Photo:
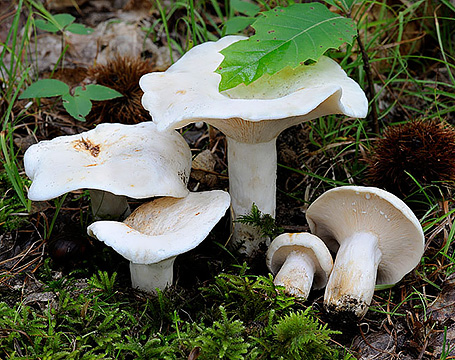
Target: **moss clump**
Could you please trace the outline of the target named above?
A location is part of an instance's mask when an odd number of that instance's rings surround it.
[[[310,360],[321,359],[332,359],[336,358],[337,351],[333,348],[329,347],[328,343],[332,334],[340,334],[340,332],[327,329],[327,325],[322,325],[310,314],[311,308],[308,308],[304,311],[298,311],[285,316],[274,326],[275,337],[277,341],[274,345],[274,352],[277,358]]]

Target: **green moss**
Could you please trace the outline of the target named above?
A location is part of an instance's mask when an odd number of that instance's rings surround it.
[[[38,306],[36,302],[28,304],[18,303],[10,306],[4,302],[0,302],[0,333],[1,337],[0,358],[23,359],[37,358],[56,359],[187,359],[190,353],[197,354],[200,359],[296,359],[307,354],[316,354],[315,359],[338,359],[338,352],[329,343],[330,335],[336,333],[320,325],[309,309],[305,310],[291,298],[276,298],[277,291],[268,282],[268,278],[241,275],[222,274],[197,298],[185,299],[185,294],[174,291],[160,292],[156,297],[146,297],[140,293],[119,287],[114,273],[99,272],[87,280],[77,279],[67,276],[58,281],[51,277],[42,276],[44,286],[42,291],[52,295],[51,300]],[[264,302],[260,310],[252,313],[258,320],[254,321],[243,310],[238,315],[236,310],[241,302],[247,302],[251,306]],[[227,295],[222,298],[214,290],[219,285]],[[243,288],[246,295],[238,295]]]
[[[261,235],[270,237],[272,239],[279,235],[279,234],[283,233],[283,228],[277,226],[274,218],[269,214],[264,214],[258,209],[257,205],[253,203],[250,213],[244,215],[240,215],[236,221],[237,222],[257,227],[261,231]]]
[[[331,334],[340,334],[340,332],[327,329],[327,325],[322,325],[310,314],[311,308],[308,308],[304,311],[298,311],[285,316],[274,326],[274,336],[277,341],[272,344],[273,352],[277,357],[282,356],[288,359],[293,359],[300,360],[332,359],[336,353],[335,349],[328,345]]]

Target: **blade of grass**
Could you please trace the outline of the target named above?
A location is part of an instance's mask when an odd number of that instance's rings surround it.
[[[12,135],[12,128],[10,124],[5,132],[4,130],[0,132],[0,145],[2,152],[3,158],[2,162],[5,170],[10,181],[23,206],[30,212],[31,206],[31,201],[26,198],[25,191],[25,187],[24,180],[19,173],[18,168],[16,162],[17,156],[14,152],[14,145]]]
[[[161,0],[157,0],[156,3],[161,17],[165,32],[167,41],[167,45],[168,45],[171,63],[174,63],[173,57],[173,53],[171,45],[171,39],[168,27],[168,24],[165,12],[161,4]]]
[[[189,4],[189,12],[188,16],[189,16],[191,24],[191,29],[192,43],[189,47],[190,50],[192,48],[190,47],[197,45],[197,33],[195,15],[194,4],[194,0],[188,0]]]
[[[67,193],[62,196],[56,199],[55,200],[55,211],[50,224],[48,228],[44,227],[44,237],[47,241],[49,239],[53,230],[59,213],[67,196]]]
[[[447,69],[448,74],[453,84],[455,85],[455,79],[452,72],[451,66],[448,61],[446,55],[441,37],[440,27],[437,15],[435,10],[434,15],[435,29],[436,31],[438,42],[445,65]]]

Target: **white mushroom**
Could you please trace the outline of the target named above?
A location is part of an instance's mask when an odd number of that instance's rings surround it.
[[[192,249],[201,243],[226,212],[230,204],[230,197],[228,193],[220,190],[214,190],[206,192],[192,193],[181,199],[166,197],[160,198],[139,206],[124,222],[106,221],[98,221],[88,226],[88,234],[102,241],[130,261],[130,266],[132,286],[153,294],[156,288],[163,289],[173,283],[173,266],[175,257]]]
[[[37,201],[48,200],[74,190],[86,188],[90,190],[93,210],[96,217],[109,216],[114,219],[129,213],[126,196],[138,199],[157,196],[185,197],[188,193],[187,186],[191,164],[191,152],[189,146],[180,134],[174,131],[157,131],[154,122],[148,122],[135,125],[105,124],[98,125],[95,129],[76,135],[58,137],[52,140],[42,141],[28,148],[24,156],[25,173],[33,181],[27,196],[32,200]]]
[[[326,285],[329,274],[332,269],[333,263],[331,255],[323,241],[316,236],[309,233],[284,233],[275,238],[272,242],[267,252],[266,263],[271,272],[276,275],[274,279],[274,284],[284,286],[287,293],[306,300],[312,287],[315,289],[321,289]]]
[[[310,65],[302,65],[294,69],[286,68],[273,76],[265,75],[248,86],[241,85],[220,93],[218,89],[221,76],[215,72],[224,58],[220,51],[235,42],[246,39],[241,36],[227,36],[216,42],[206,42],[191,49],[165,72],[146,74],[140,79],[140,85],[144,92],[142,104],[148,110],[160,129],[179,128],[193,122],[204,121],[216,127],[226,135],[228,144],[229,189],[232,199],[232,207],[233,219],[250,212],[253,202],[262,213],[275,217],[276,195],[276,173],[277,167],[276,138],[285,128],[325,115],[339,113],[355,117],[364,117],[367,113],[367,100],[362,90],[356,82],[349,78],[339,65],[328,57],[322,57],[317,63]],[[234,222],[232,242],[239,247],[243,245],[243,252],[251,256],[266,239],[252,226]]]
[[[374,187],[342,186],[325,192],[311,204],[307,211],[306,216],[312,232],[326,242],[333,252],[337,252],[333,269],[325,291],[324,304],[329,312],[352,314],[360,318],[365,314],[371,302],[376,284],[395,284],[417,266],[424,252],[424,236],[422,228],[416,216],[404,202],[391,193]]]

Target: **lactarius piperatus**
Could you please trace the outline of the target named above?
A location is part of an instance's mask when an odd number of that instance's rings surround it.
[[[105,124],[98,125],[95,129],[75,135],[63,136],[50,140],[42,141],[28,148],[24,156],[25,172],[32,182],[27,195],[31,200],[40,201],[52,199],[71,191],[82,189],[90,189],[93,213],[98,218],[108,217],[117,219],[130,213],[126,197],[139,199],[157,196],[185,197],[188,193],[187,184],[191,166],[191,152],[189,146],[180,134],[173,130],[167,131],[157,131],[154,122],[148,122],[135,125]]]
[[[318,62],[310,65],[302,65],[294,69],[286,68],[273,76],[265,75],[248,86],[241,85],[222,92],[218,91],[221,76],[215,72],[224,58],[220,51],[233,43],[247,38],[240,36],[227,36],[215,42],[207,42],[194,47],[164,72],[155,72],[143,76],[140,81],[140,85],[144,92],[142,104],[148,110],[160,130],[180,128],[194,122],[204,121],[217,128],[226,135],[228,144],[229,191],[232,199],[232,221],[250,212],[253,202],[262,213],[275,217],[276,197],[276,173],[277,167],[276,138],[282,131],[291,126],[329,114],[343,114],[354,117],[365,117],[367,113],[367,100],[360,86],[346,75],[342,68],[333,60],[327,57],[321,57]],[[255,227],[233,221],[232,246],[251,257],[266,240]]]
[[[303,300],[307,299],[310,292],[311,288],[320,289],[326,285],[328,277],[333,266],[332,256],[323,241],[316,236],[309,233],[284,233],[275,238],[270,245],[267,252],[266,263],[271,272],[275,275],[274,284],[284,286],[286,292]]]
[[[373,187],[343,186],[326,191],[310,205],[306,213],[311,232],[322,239],[336,255],[334,266],[325,290],[324,305],[329,312],[340,313],[359,318],[365,314],[372,300],[376,284],[395,284],[418,265],[424,251],[424,234],[418,219],[406,204],[396,196],[386,191]]]
[[[154,293],[158,287],[161,291],[173,283],[173,265],[176,257],[196,247],[203,241],[229,208],[230,198],[227,192],[219,190],[189,193],[185,198],[162,197],[139,206],[124,222],[108,221],[98,221],[90,225],[87,230],[89,235],[96,238],[111,247],[130,262],[130,267],[132,286],[149,293]]]

